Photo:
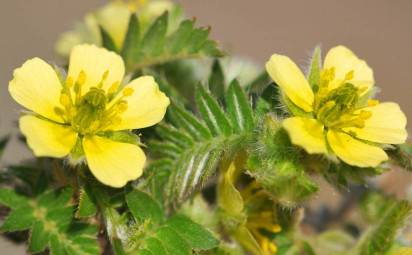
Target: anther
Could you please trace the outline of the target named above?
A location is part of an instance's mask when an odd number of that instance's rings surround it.
[[[126,96],[130,96],[134,93],[134,89],[130,87],[128,87],[124,89],[123,92],[123,96],[128,97]]]
[[[120,82],[114,82],[110,87],[108,91],[108,93],[109,95],[114,94],[116,93],[120,85]]]
[[[60,100],[59,100],[62,105],[66,108],[70,107],[71,106],[71,102],[70,98],[67,94],[63,93],[60,96]]]
[[[74,84],[74,82],[73,78],[69,76],[69,77],[66,78],[66,82],[65,83],[67,87],[68,88],[72,88]]]
[[[367,103],[369,107],[370,106],[375,106],[379,104],[379,100],[373,99],[369,99]]]
[[[78,76],[77,82],[79,85],[83,85],[86,81],[86,73],[82,70],[81,70]]]

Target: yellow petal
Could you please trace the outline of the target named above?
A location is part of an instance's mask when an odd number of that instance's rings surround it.
[[[22,66],[14,71],[14,76],[9,85],[9,92],[15,101],[28,109],[54,121],[62,122],[62,119],[55,113],[54,108],[60,105],[59,100],[62,87],[58,77],[56,73],[52,67],[44,61],[38,58],[34,58],[25,62]]]
[[[82,94],[84,94],[92,87],[96,86],[101,82],[104,75],[107,74],[107,76],[103,83],[103,89],[107,90],[116,82],[121,84],[125,71],[124,62],[120,56],[103,48],[100,48],[94,45],[82,44],[74,47],[71,53],[68,73],[68,77],[74,78],[72,80],[77,80],[80,72],[83,71],[86,75],[84,84],[82,86]]]
[[[323,68],[328,69],[334,67],[335,69],[335,79],[332,83],[331,88],[332,89],[342,83],[346,76],[349,72],[353,71],[353,78],[348,81],[359,88],[365,88],[364,93],[370,89],[374,84],[374,78],[372,69],[368,65],[364,60],[358,58],[352,51],[347,48],[343,46],[337,46],[331,49],[330,49],[325,58]]]
[[[348,164],[361,167],[375,167],[384,161],[386,161],[388,158],[387,154],[380,148],[376,146],[369,145],[354,138],[349,135],[339,131],[329,130],[327,134],[327,138],[330,146],[336,155],[342,160]]]
[[[83,140],[83,146],[89,168],[95,177],[101,182],[106,185],[114,187],[122,187],[129,181],[134,180],[141,176],[146,159],[144,152],[136,145],[126,143],[116,142],[106,138],[95,136],[91,137],[85,137]]]
[[[29,146],[33,151],[36,156],[45,156],[61,158],[69,154],[76,142],[77,138],[77,133],[73,131],[70,127],[58,124],[30,115],[27,115],[20,118],[19,123],[21,131],[26,138]]]
[[[100,9],[96,12],[95,16],[99,24],[107,31],[114,41],[115,45],[119,50],[122,46],[126,34],[131,13],[128,7],[128,5],[122,2],[111,2]]]
[[[308,82],[302,72],[292,60],[286,56],[274,54],[266,64],[266,69],[271,77],[291,101],[306,112],[310,112],[313,111],[314,94]]]
[[[307,152],[312,154],[317,153],[327,153],[327,148],[324,133],[324,127],[321,123],[314,119],[305,118],[299,117],[293,117],[287,119],[283,121],[283,126],[288,133],[293,144],[299,145],[304,148]]]
[[[114,130],[137,129],[151,126],[161,121],[165,114],[170,101],[168,97],[164,93],[160,91],[158,85],[152,76],[144,76],[134,80],[128,85],[123,88],[123,90],[132,88],[133,92],[132,95],[124,98],[128,103],[127,110],[121,114],[121,121],[119,124],[109,127],[110,130]],[[122,96],[123,92],[119,92],[119,96]]]
[[[401,144],[405,142],[407,138],[407,134],[406,127],[407,120],[405,114],[401,110],[398,104],[388,102],[369,107],[361,109],[372,113],[372,115],[369,119],[365,120],[365,128],[346,128],[345,131],[351,131],[355,133],[355,136],[361,139],[370,141],[378,143],[393,144]]]

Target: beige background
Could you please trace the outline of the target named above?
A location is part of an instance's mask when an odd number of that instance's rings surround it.
[[[379,94],[380,99],[398,102],[411,120],[412,118],[412,78],[412,0],[291,0],[285,1],[263,0],[180,0],[189,16],[197,17],[200,24],[212,26],[212,36],[232,52],[249,57],[261,65],[274,52],[286,54],[292,57],[300,64],[304,64],[311,50],[315,45],[320,44],[326,49],[338,44],[343,44],[354,50],[358,55],[367,60],[374,70],[378,86],[382,88],[383,93]],[[18,115],[20,107],[12,102],[7,92],[7,85],[12,75],[12,70],[22,64],[26,59],[36,56],[54,62],[53,45],[58,35],[71,27],[74,21],[80,19],[87,12],[104,3],[106,1],[89,0],[0,0],[0,135],[9,133]],[[17,148],[14,141],[12,146],[7,149],[5,157],[6,164],[16,162],[30,154],[27,150]],[[0,247],[0,254],[24,254],[24,248],[14,252],[9,249]]]

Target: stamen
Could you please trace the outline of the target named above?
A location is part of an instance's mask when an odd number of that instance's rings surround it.
[[[66,93],[62,93],[60,96],[60,100],[59,100],[60,102],[66,109],[71,107],[72,103],[70,98]]]
[[[128,87],[124,89],[123,92],[123,96],[127,97],[130,96],[134,93],[134,89],[130,87]]]
[[[71,88],[73,87],[74,83],[74,82],[73,78],[69,76],[69,77],[66,78],[66,82],[65,83],[66,87],[70,89]]]
[[[120,82],[114,82],[110,87],[108,91],[108,95],[112,95],[116,93],[117,92],[120,85]]]
[[[369,99],[367,103],[369,107],[370,106],[375,106],[379,104],[379,100],[373,99]]]
[[[353,79],[354,75],[354,70],[352,70],[346,74],[345,77],[345,81],[348,81]]]
[[[78,76],[77,82],[80,86],[84,85],[84,84],[86,81],[86,73],[82,70],[81,70]]]

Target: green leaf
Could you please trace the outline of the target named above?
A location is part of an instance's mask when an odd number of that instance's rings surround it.
[[[220,60],[215,59],[213,63],[211,72],[209,78],[208,82],[209,84],[209,88],[212,94],[218,98],[222,98],[224,94],[225,88],[225,79],[222,67],[219,61]]]
[[[223,111],[217,102],[202,86],[198,86],[196,98],[196,102],[198,107],[199,112],[209,128],[212,132],[212,134],[217,135],[222,134],[227,136],[232,133],[232,128],[230,124]]]
[[[307,76],[308,81],[312,88],[315,88],[319,86],[320,79],[321,65],[321,50],[319,46],[314,49],[310,65],[309,69],[308,78]]]
[[[0,189],[0,197],[5,197],[7,194],[7,199],[0,199],[0,203],[13,209],[1,227],[3,231],[13,231],[30,229],[30,235],[29,250],[33,253],[37,253],[45,250],[48,245],[52,254],[78,254],[83,255],[96,254],[100,253],[96,237],[97,235],[97,227],[78,222],[73,219],[74,208],[71,201],[73,191],[67,187],[66,189],[54,191],[50,190],[42,193],[35,197],[30,197],[19,195],[15,191],[4,189]]]
[[[123,46],[121,53],[121,55],[125,61],[128,67],[133,64],[138,56],[139,52],[140,33],[140,29],[138,17],[137,18],[136,14],[132,14],[129,21],[128,28]]]
[[[163,51],[166,38],[166,34],[168,25],[168,13],[166,12],[157,18],[149,29],[145,35],[142,40],[141,46],[141,51],[140,53],[142,57],[141,59],[159,56]]]
[[[177,127],[179,127],[186,131],[189,135],[195,139],[193,140],[199,140],[208,139],[212,138],[211,132],[209,130],[205,125],[193,116],[193,114],[178,106],[174,104],[173,106],[169,108],[170,117]]]
[[[194,28],[194,21],[190,20],[185,20],[181,22],[178,28],[172,34],[167,35],[170,25],[168,22],[168,13],[166,12],[157,19],[154,22],[143,36],[139,43],[135,43],[130,47],[123,51],[133,52],[134,57],[129,59],[129,69],[136,71],[145,68],[179,60],[195,58],[210,57],[219,57],[223,55],[221,51],[218,48],[215,42],[208,39],[210,31],[209,29],[199,28]],[[132,22],[136,23],[136,20]]]
[[[200,189],[215,173],[222,157],[232,155],[237,151],[242,150],[250,140],[253,135],[254,126],[253,113],[241,88],[235,84],[231,88],[226,95],[228,108],[226,110],[220,106],[210,93],[203,88],[199,87],[196,100],[200,114],[200,118],[195,117],[194,114],[175,104],[170,107],[168,113],[168,118],[172,124],[160,126],[156,131],[163,140],[154,142],[155,148],[148,147],[154,154],[162,159],[168,158],[167,163],[162,166],[162,170],[170,172],[169,182],[166,184],[165,193],[169,205],[177,207],[194,193]],[[235,118],[242,118],[243,122],[242,127],[239,131],[235,133],[227,116]],[[235,108],[240,106],[240,112]]]
[[[157,231],[155,236],[160,240],[166,249],[169,254],[178,255],[190,255],[191,253],[191,248],[189,245],[176,231],[169,227],[165,227],[161,228]]]
[[[182,215],[175,215],[168,221],[167,226],[169,226],[175,230],[181,236],[187,241],[192,248],[202,250],[206,250],[211,249],[217,247],[219,243],[217,239],[208,231],[201,226],[195,223],[188,218]]]
[[[133,190],[126,195],[126,201],[129,208],[134,217],[141,222],[148,220],[155,221],[153,222],[158,223],[162,221],[164,217],[163,211],[159,203],[152,198],[151,196],[144,192],[137,190]]]
[[[239,133],[243,131],[251,131],[254,127],[253,111],[251,105],[248,100],[245,94],[242,90],[236,79],[230,85],[226,94],[225,100],[226,98],[227,111],[229,115],[232,125],[236,133]]]
[[[97,213],[97,209],[96,202],[93,196],[91,195],[91,191],[87,184],[80,191],[79,199],[78,208],[76,212],[76,217],[81,218],[94,216]]]
[[[118,52],[118,50],[115,44],[113,39],[111,37],[109,33],[101,26],[99,26],[101,36],[102,40],[102,46],[107,49],[111,51]]]
[[[405,220],[411,213],[412,209],[411,205],[406,201],[400,201],[396,202],[390,207],[377,225],[370,228],[361,240],[358,246],[357,254],[362,255],[369,255],[384,254],[391,246],[398,230],[402,227]]]

